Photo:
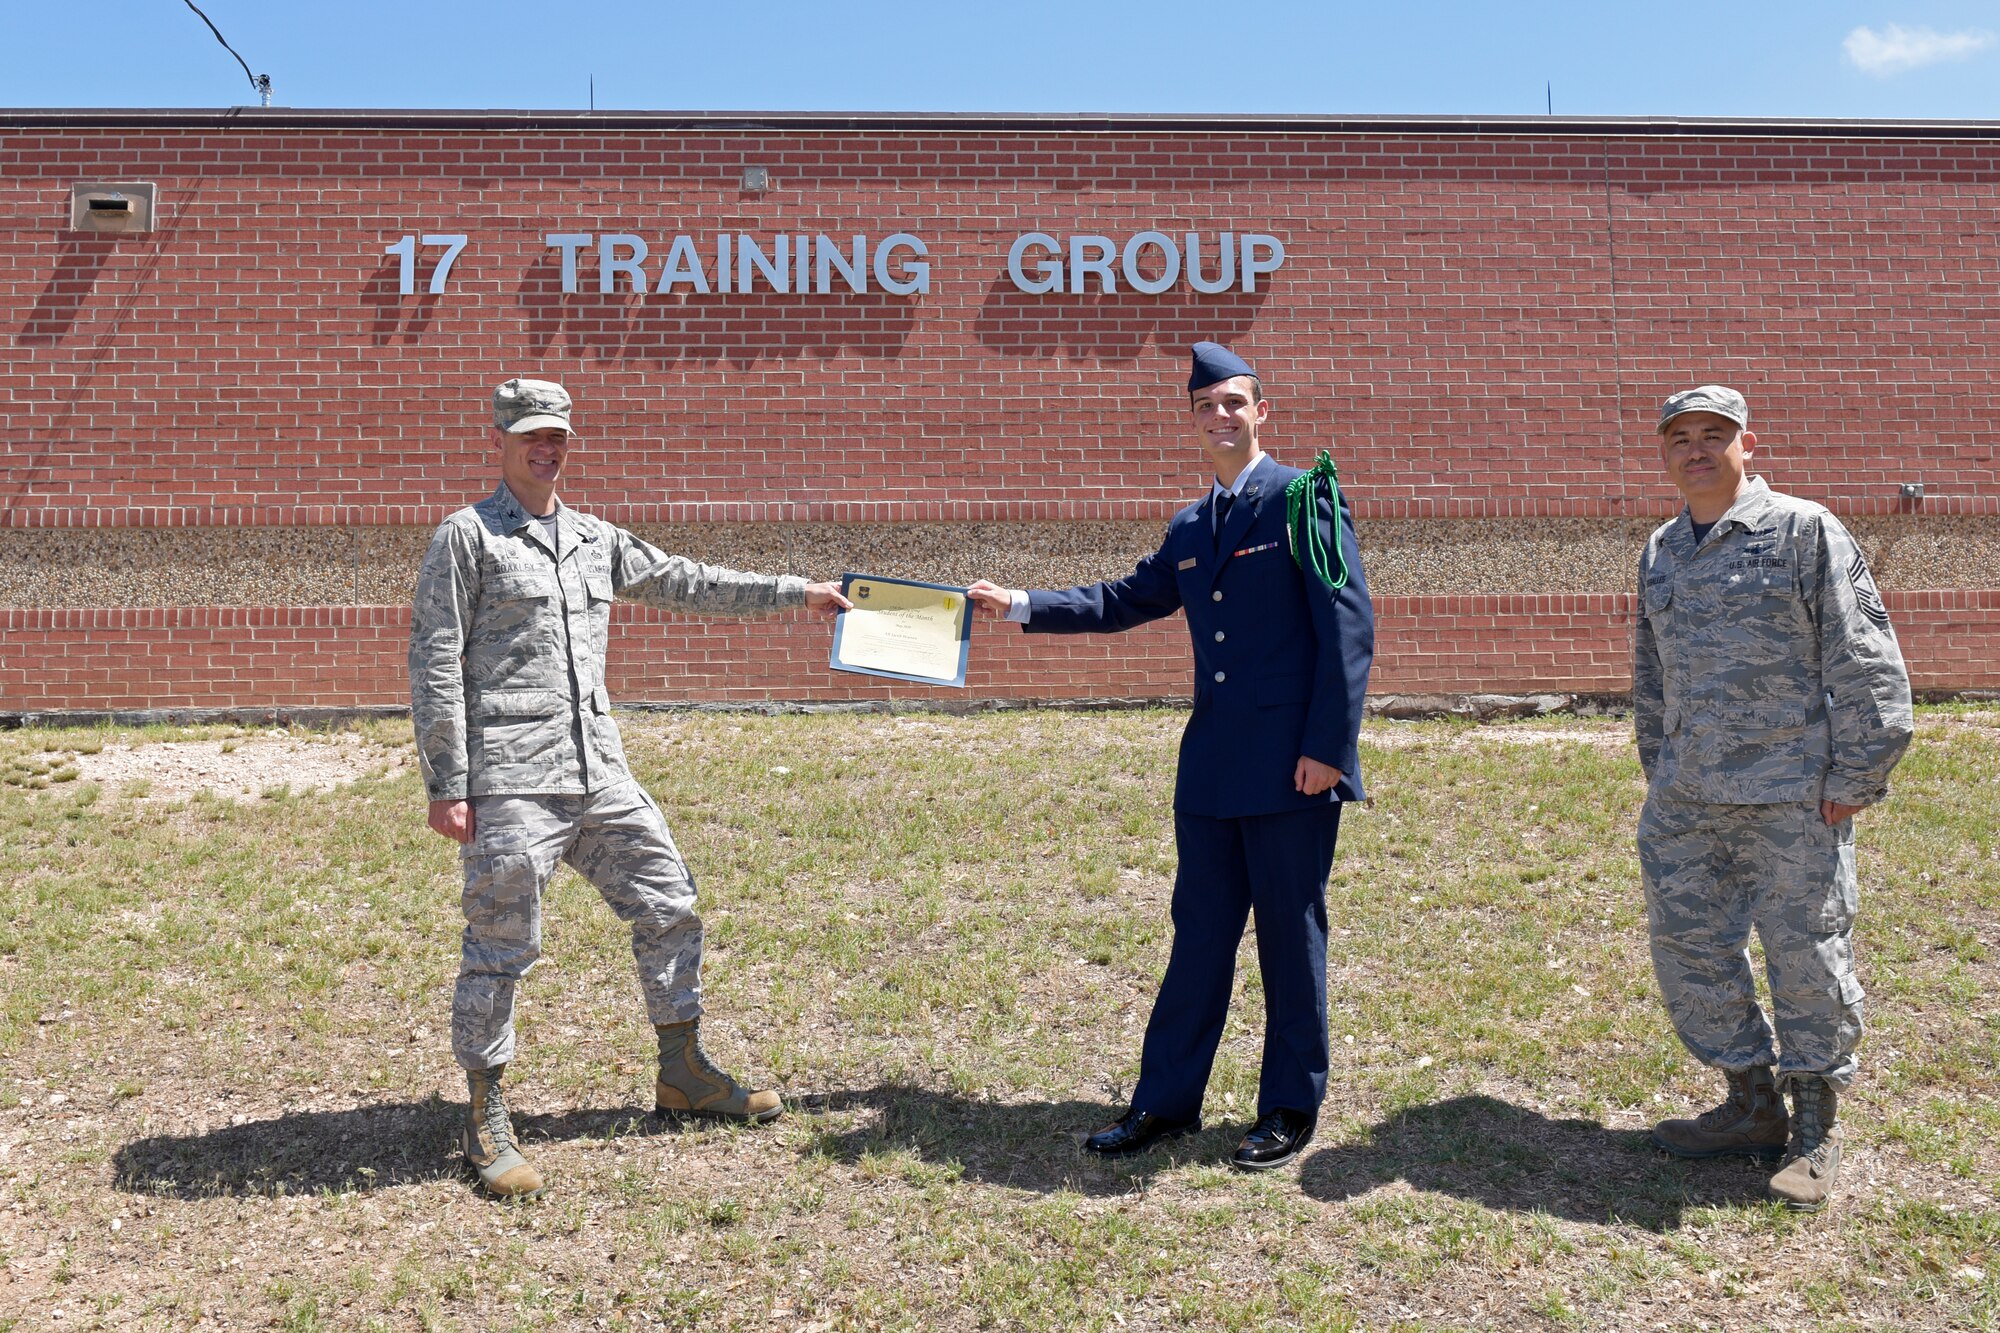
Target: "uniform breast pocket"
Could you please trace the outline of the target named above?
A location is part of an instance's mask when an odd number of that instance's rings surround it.
[[[549,575],[541,571],[525,570],[504,570],[489,574],[485,580],[485,593],[489,599],[499,601],[531,599],[545,599],[553,594],[554,586]]]
[[[1649,578],[1642,587],[1641,598],[1644,612],[1649,618],[1663,615],[1670,609],[1673,598],[1673,584],[1670,577]]]
[[[1791,570],[1780,561],[1752,561],[1730,567],[1723,572],[1718,581],[1717,591],[1726,600],[1735,601],[1790,596],[1794,585]]]
[[[554,586],[550,577],[542,573],[506,571],[489,575],[484,581],[482,593],[483,609],[481,630],[507,631],[531,624],[541,613],[545,605],[554,596]]]

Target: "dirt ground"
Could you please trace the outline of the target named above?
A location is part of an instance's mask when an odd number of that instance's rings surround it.
[[[281,730],[245,738],[132,745],[114,744],[76,758],[80,779],[117,792],[136,782],[145,782],[147,799],[185,799],[202,793],[239,802],[254,800],[281,784],[295,794],[327,791],[367,776],[392,777],[408,766],[412,757],[406,750],[385,748],[351,731],[303,738]]]

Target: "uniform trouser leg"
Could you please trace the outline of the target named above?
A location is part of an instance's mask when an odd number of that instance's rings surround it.
[[[703,925],[695,910],[696,887],[654,799],[635,781],[590,796],[575,841],[564,859],[598,890],[606,902],[631,929],[632,947],[648,1018],[655,1026],[690,1021],[702,1015],[701,980]]]
[[[1324,970],[1325,928],[1324,889],[1338,827],[1338,807],[1330,802],[1326,809],[1228,820],[1176,814],[1178,866],[1172,904],[1174,938],[1168,966],[1148,1024],[1133,1107],[1171,1120],[1197,1117],[1231,998],[1238,942],[1253,903],[1258,911],[1260,967],[1264,972],[1267,1025],[1259,1113],[1280,1106],[1312,1112],[1323,1098],[1327,1063]]]
[[[1862,1026],[1862,991],[1853,966],[1852,929],[1856,898],[1851,821],[1827,827],[1813,804],[1716,805],[1649,798],[1640,820],[1639,845],[1656,975],[1678,1036],[1701,1062],[1724,1070],[1776,1065],[1781,1076],[1804,1072],[1819,1074],[1840,1089],[1852,1079]],[[1764,945],[1776,1032],[1757,1005],[1747,940],[1753,925]]]
[[[1258,956],[1265,997],[1266,1026],[1259,1090],[1259,1117],[1279,1108],[1315,1114],[1324,1098],[1330,1061],[1326,989],[1326,919],[1325,889],[1337,843],[1341,807],[1331,802],[1326,807],[1247,820],[1245,844],[1252,894]]]
[[[559,861],[566,860],[595,885],[619,917],[630,924],[648,1016],[657,1024],[683,1021],[700,1015],[701,923],[693,911],[695,889],[655,802],[635,782],[589,796],[498,796],[474,798],[475,837],[461,852],[465,879],[461,969],[453,1000],[453,1052],[461,1067],[477,1069],[512,1062],[515,1049],[513,1018],[516,986],[540,957],[542,894]]]
[[[482,1069],[512,1062],[515,1053],[514,1012],[516,986],[541,957],[541,895],[571,839],[581,804],[580,798],[530,795],[473,798],[474,838],[460,850],[464,881],[461,907],[465,919],[460,970],[451,1007],[453,1056],[464,1069]]]
[[[1864,992],[1856,972],[1852,936],[1858,901],[1852,820],[1829,827],[1814,804],[1762,807],[1744,832],[1744,843],[1755,850],[1739,862],[1762,886],[1754,917],[1765,954],[1779,1054],[1777,1072],[1780,1082],[1800,1073],[1816,1074],[1840,1091],[1849,1087],[1857,1068],[1856,1052],[1864,1029]]]

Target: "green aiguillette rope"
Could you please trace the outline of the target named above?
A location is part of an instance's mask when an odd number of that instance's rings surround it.
[[[1301,569],[1316,574],[1331,590],[1345,588],[1349,578],[1341,537],[1342,522],[1337,469],[1329,453],[1321,450],[1312,468],[1290,482],[1286,487],[1287,531],[1292,558]],[[1332,518],[1331,560],[1317,520],[1318,501],[1323,496],[1328,500]],[[1338,566],[1337,578],[1330,566]]]

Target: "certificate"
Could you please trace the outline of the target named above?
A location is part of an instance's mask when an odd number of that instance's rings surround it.
[[[830,663],[832,669],[964,688],[971,622],[971,603],[964,588],[849,573],[844,577],[842,591],[853,605],[836,620]]]

